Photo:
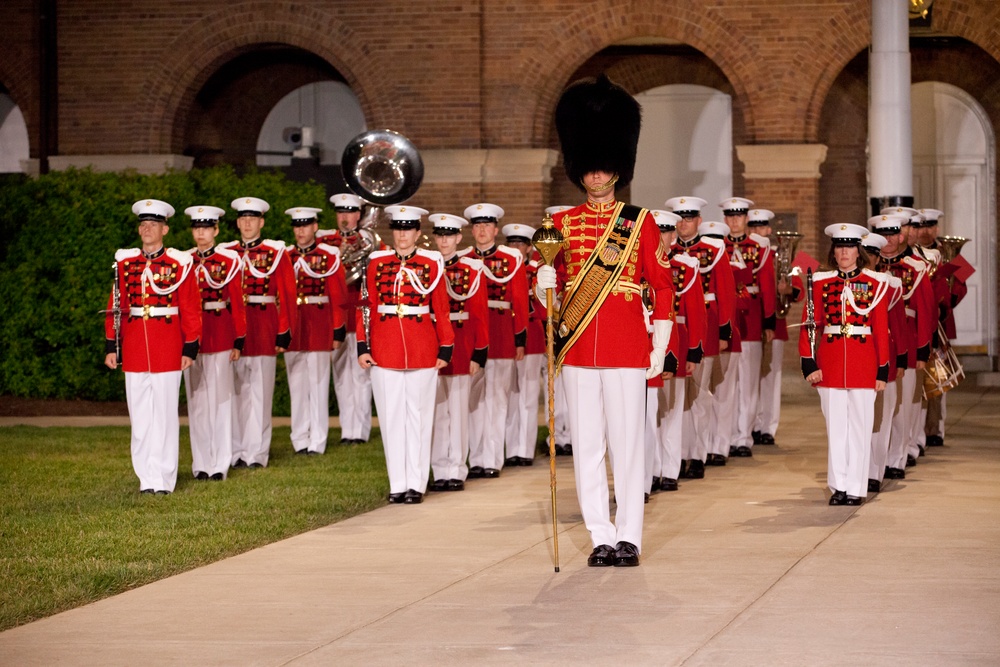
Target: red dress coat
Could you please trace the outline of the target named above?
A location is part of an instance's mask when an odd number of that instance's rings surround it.
[[[890,289],[886,296],[888,301],[889,341],[889,365],[888,382],[896,381],[897,373],[907,368],[909,350],[912,344],[912,339],[905,312],[905,305],[901,281],[897,278],[889,274],[884,274],[889,282]]]
[[[917,361],[928,361],[932,340],[937,328],[937,310],[931,285],[927,276],[929,265],[926,261],[914,256],[911,248],[908,248],[894,258],[881,258],[877,268],[900,279],[904,293],[905,311],[910,334],[910,346],[907,367],[914,368]]]
[[[734,333],[736,298],[735,281],[723,241],[700,236],[696,236],[686,242],[679,239],[670,250],[671,254],[687,254],[698,260],[707,312],[704,352],[705,356],[717,356],[719,352],[719,340],[731,341]]]
[[[819,368],[824,376],[817,386],[846,389],[875,389],[877,380],[888,381],[889,355],[887,300],[888,284],[881,274],[865,269],[857,269],[849,273],[837,271],[823,271],[814,274],[812,296],[815,314],[817,348],[814,355],[810,348],[807,326],[802,326],[800,333],[799,349],[804,378]],[[843,299],[845,289],[851,291],[854,304]],[[803,325],[808,320],[808,308],[803,308]]]
[[[449,316],[449,298],[444,282],[445,270],[440,252],[416,249],[409,256],[402,258],[393,250],[376,251],[370,255],[366,275],[370,312],[370,342],[366,337],[363,319],[360,314],[356,318],[356,330],[359,356],[370,352],[376,364],[384,368],[398,370],[433,368],[439,358],[445,361],[451,361],[455,335]]]
[[[620,258],[626,265],[617,283],[565,356],[563,363],[572,366],[599,368],[649,368],[652,347],[646,325],[645,308],[642,302],[640,286],[644,280],[649,286],[654,305],[653,320],[673,320],[673,288],[670,274],[657,260],[660,237],[655,221],[645,211],[636,222],[638,242],[629,256]],[[612,215],[618,202],[600,203],[588,202],[553,216],[555,226],[562,231],[566,242],[563,251],[557,255],[554,262],[560,284],[570,286],[579,275],[581,267],[597,248],[597,244],[607,227],[613,222]]]
[[[698,262],[695,258],[681,253],[670,258],[668,266],[672,277],[674,289],[674,308],[676,315],[675,327],[677,342],[677,351],[673,361],[668,360],[675,354],[668,350],[668,359],[665,363],[665,368],[676,368],[676,377],[687,377],[686,362],[701,363],[703,356],[703,348],[707,315]]]
[[[243,356],[276,356],[275,346],[287,347],[295,335],[294,326],[296,318],[295,275],[283,242],[258,239],[249,243],[233,242],[220,245],[224,248],[232,250],[241,256],[243,264],[243,291],[247,309],[247,336]]]
[[[296,246],[290,247],[287,251],[289,259],[292,263],[296,281],[297,318],[295,328],[296,334],[287,350],[292,351],[331,351],[334,340],[342,342],[346,337],[345,317],[343,309],[343,303],[346,290],[344,272],[338,249],[325,243],[315,243],[307,249],[301,249]]]
[[[793,303],[800,301],[804,298],[804,291],[803,282],[800,275],[796,274],[791,276],[792,293],[790,295],[790,301]],[[786,317],[776,316],[775,339],[785,341],[789,340]]]
[[[546,304],[537,298],[536,290],[537,272],[541,262],[536,256],[526,264],[526,271],[529,299],[529,312],[525,352],[527,354],[546,354],[546,331],[547,311]]]
[[[180,370],[182,355],[193,359],[197,355],[202,328],[201,303],[196,280],[192,272],[193,262],[190,254],[170,248],[162,249],[147,256],[139,249],[118,250],[115,256],[121,314],[121,361],[124,372],[167,372]],[[108,312],[105,323],[107,353],[116,352],[113,312]],[[108,311],[116,307],[113,291],[108,300]]]
[[[483,263],[484,279],[486,285],[489,310],[489,356],[493,359],[514,359],[517,347],[525,347],[529,314],[527,277],[524,259],[520,252],[503,245],[495,245],[488,250],[466,249],[458,254],[479,260]]]
[[[357,234],[344,235],[338,230],[318,230],[316,234],[316,240],[335,247],[341,252],[342,259],[357,251],[360,247],[361,236]],[[347,333],[354,333],[356,326],[355,317],[358,310],[360,295],[361,279],[346,284],[342,309]],[[381,241],[377,241],[375,250],[384,250],[388,247]],[[345,266],[345,274],[351,267]]]
[[[449,299],[450,320],[454,331],[454,349],[450,362],[438,372],[441,376],[469,375],[471,360],[483,367],[487,360],[489,345],[489,319],[486,284],[483,277],[482,262],[472,258],[455,255],[444,262],[447,281],[445,286]]]
[[[246,308],[242,291],[242,264],[238,254],[225,248],[214,247],[202,253],[195,248],[189,251],[194,262],[194,272],[200,293],[202,312],[202,331],[200,352],[209,354],[243,349],[247,332]]]

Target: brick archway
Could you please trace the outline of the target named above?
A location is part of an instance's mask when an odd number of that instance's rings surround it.
[[[140,128],[131,150],[178,152],[183,141],[184,121],[196,95],[214,71],[234,57],[252,51],[259,45],[280,44],[302,49],[323,58],[342,75],[357,97],[370,123],[400,126],[402,121],[388,102],[390,95],[388,82],[378,75],[386,69],[348,26],[331,15],[310,6],[291,4],[278,7],[268,2],[246,2],[232,5],[197,22],[165,49],[165,53],[179,54],[176,59],[165,61],[146,86],[144,97],[149,103],[149,112],[139,119]],[[267,21],[258,20],[259,16],[267,16]]]
[[[39,149],[39,137],[40,125],[38,117],[37,92],[37,69],[34,63],[22,55],[20,58],[13,58],[0,62],[0,82],[6,89],[9,96],[19,108],[23,116],[27,128],[29,145],[29,155],[37,158]]]

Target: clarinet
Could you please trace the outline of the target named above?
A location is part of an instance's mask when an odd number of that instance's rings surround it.
[[[807,273],[807,284],[806,321],[805,325],[807,329],[811,356],[815,359],[816,351],[816,333],[815,308],[813,294],[813,278],[812,269],[810,268]]]
[[[113,270],[113,305],[112,309],[113,319],[113,326],[115,339],[116,364],[122,364],[121,353],[120,333],[121,329],[121,317],[122,311],[120,302],[121,298],[117,267],[117,262],[113,262],[112,268]]]

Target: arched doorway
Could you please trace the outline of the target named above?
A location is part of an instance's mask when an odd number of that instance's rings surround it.
[[[969,293],[955,312],[957,329],[956,345],[968,353],[996,355],[996,258],[995,133],[986,112],[972,96],[956,86],[938,81],[925,81],[911,86],[914,194],[917,205],[939,209],[945,212],[940,229],[941,235],[956,235],[972,239],[963,249],[961,255],[978,269],[968,281]]]
[[[732,102],[730,96],[714,88],[690,84],[672,84],[657,87],[636,95],[643,109],[643,122],[638,149],[635,175],[632,185],[632,203],[649,208],[662,208],[666,199],[681,195],[693,195],[707,199],[708,205],[702,210],[705,220],[721,220],[721,212],[716,203],[733,192],[733,178]]]
[[[0,87],[0,173],[19,173],[23,171],[21,161],[29,158],[30,149],[27,128],[22,112],[18,106],[2,87]]]

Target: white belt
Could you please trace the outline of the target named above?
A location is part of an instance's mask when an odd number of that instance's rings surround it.
[[[298,298],[298,304],[305,304],[309,305],[316,304],[324,304],[329,303],[329,296],[304,296]]]
[[[906,316],[916,318],[917,314],[915,309],[908,308],[904,308]]]
[[[675,322],[678,324],[686,324],[686,317],[684,316],[675,316]]]
[[[706,293],[705,292],[704,297],[705,302],[711,302],[716,300],[716,295],[713,293]]]
[[[428,314],[430,311],[430,306],[414,306],[402,304],[396,305],[379,305],[376,311],[380,314],[394,314],[399,316]]]
[[[761,291],[760,290],[759,286],[753,285],[749,285],[751,286],[746,286],[746,291],[750,294],[757,294]]]
[[[258,304],[268,304],[276,302],[276,296],[252,295],[248,295],[247,298],[247,303]]]
[[[210,311],[214,311],[226,309],[229,304],[229,301],[208,301],[202,303],[203,310]]]
[[[488,300],[488,307],[496,309],[506,310],[511,308],[510,302],[497,300]]]
[[[839,335],[854,336],[871,335],[871,328],[868,326],[850,325],[846,325],[846,331],[840,326],[825,326],[823,329],[823,335]]]
[[[130,317],[164,317],[177,315],[179,311],[177,307],[162,307],[148,306],[136,307],[132,306],[129,310]]]
[[[452,321],[464,321],[469,319],[469,312],[454,312],[449,314],[449,319]]]

